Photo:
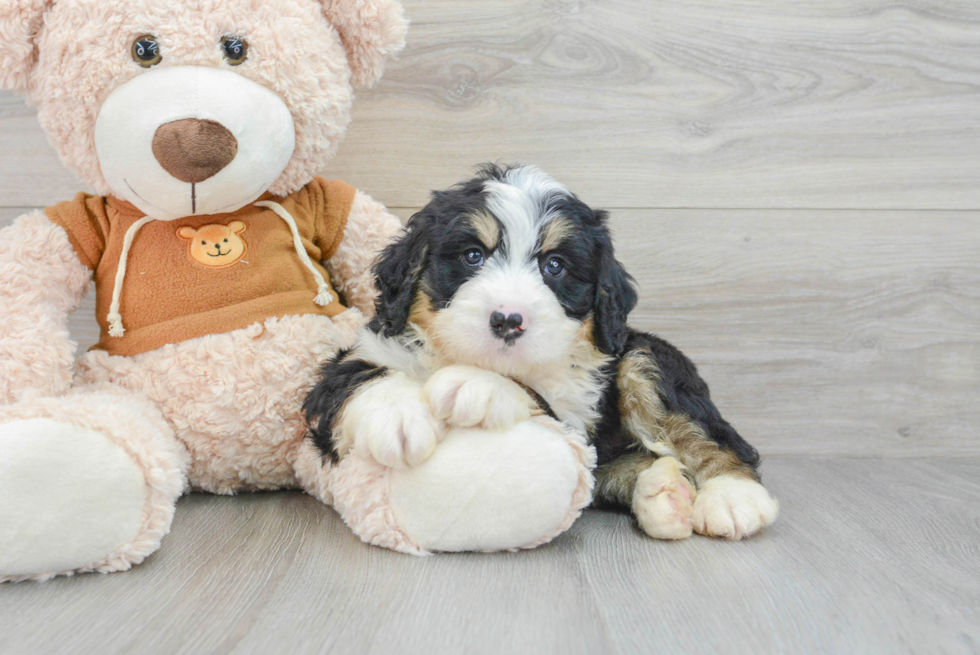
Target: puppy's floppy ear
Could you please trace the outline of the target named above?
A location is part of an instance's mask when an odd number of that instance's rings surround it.
[[[328,21],[339,33],[344,45],[352,72],[352,86],[370,86],[380,78],[386,58],[404,47],[408,23],[404,17],[401,3],[396,0],[320,0],[325,15]]]
[[[376,315],[372,321],[370,328],[388,337],[402,333],[406,327],[429,253],[429,219],[417,213],[409,222],[405,232],[398,240],[385,248],[373,268],[379,293],[376,302]]]
[[[636,305],[638,300],[633,279],[614,255],[612,244],[606,233],[598,244],[597,252],[598,260],[598,276],[593,314],[593,339],[599,350],[606,354],[616,355],[622,352],[628,337],[627,317]],[[603,224],[607,216],[606,212],[596,212]]]
[[[37,51],[35,40],[43,24],[43,15],[54,0],[3,0],[0,4],[0,88],[22,91],[27,89],[31,72],[37,59]]]

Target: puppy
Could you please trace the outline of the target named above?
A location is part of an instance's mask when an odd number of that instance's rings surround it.
[[[632,279],[615,258],[605,212],[591,209],[560,184],[532,166],[487,166],[473,179],[433,195],[431,202],[411,218],[403,237],[384,251],[375,266],[378,290],[377,313],[354,348],[340,353],[322,368],[322,377],[304,404],[314,442],[324,455],[337,459],[353,449],[388,466],[412,466],[426,459],[449,426],[506,429],[536,414],[547,414],[588,435],[598,452],[594,505],[630,509],[647,535],[675,540],[697,533],[731,539],[750,536],[775,520],[779,506],[758,481],[759,454],[721,417],[693,363],[665,340],[627,327],[627,316],[638,301]]]

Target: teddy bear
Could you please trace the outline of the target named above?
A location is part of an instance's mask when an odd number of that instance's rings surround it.
[[[6,0],[0,7],[0,86],[24,93],[63,162],[96,192],[18,217],[0,236],[0,580],[45,579],[64,573],[126,571],[159,548],[171,525],[178,497],[192,490],[223,494],[296,487],[335,507],[363,540],[404,551],[515,549],[543,543],[566,529],[590,499],[593,457],[579,435],[557,429],[558,440],[512,439],[510,451],[553,471],[552,478],[473,481],[474,461],[506,472],[507,462],[488,439],[460,439],[437,450],[424,467],[392,468],[356,454],[334,463],[311,445],[300,408],[320,365],[353,341],[374,309],[373,259],[402,226],[381,204],[345,183],[315,176],[337,149],[350,119],[354,88],[376,82],[387,58],[403,46],[407,24],[398,0],[174,0]],[[66,322],[94,281],[100,337],[94,348],[76,359]]]

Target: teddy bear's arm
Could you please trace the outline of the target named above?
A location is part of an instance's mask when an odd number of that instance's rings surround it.
[[[402,229],[401,221],[387,211],[385,207],[358,190],[351,207],[341,243],[334,254],[325,264],[334,284],[343,294],[349,306],[356,307],[367,316],[374,315],[374,301],[376,294],[371,268],[377,255]]]
[[[92,277],[92,271],[81,262],[64,229],[54,223],[40,210],[20,216],[12,225],[0,230],[0,368],[0,404],[9,404],[32,392],[50,395],[64,393],[70,386],[76,344],[70,339],[67,327],[67,318],[81,303]]]

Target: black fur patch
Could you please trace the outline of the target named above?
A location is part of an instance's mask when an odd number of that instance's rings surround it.
[[[425,220],[416,220],[419,215],[415,214],[410,221],[403,236],[385,248],[373,268],[379,293],[375,303],[376,314],[369,324],[369,328],[376,333],[381,333],[386,336],[394,336],[403,332],[407,324],[415,297],[419,287],[419,281],[429,255],[429,226]]]
[[[627,273],[621,263],[614,257],[612,244],[607,234],[605,240],[601,241],[597,250],[598,269],[594,319],[594,339],[597,347],[605,354],[620,355],[626,346],[631,331],[627,324],[627,317],[635,307],[638,300],[632,277]]]
[[[351,357],[351,351],[347,349],[341,351],[321,367],[320,379],[304,401],[303,408],[309,428],[310,436],[323,456],[329,456],[334,462],[338,459],[333,432],[334,424],[348,399],[362,385],[386,373],[385,368]]]

